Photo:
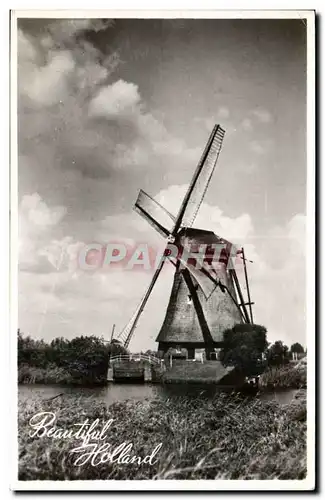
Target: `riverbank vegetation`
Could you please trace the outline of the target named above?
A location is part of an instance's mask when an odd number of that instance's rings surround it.
[[[307,384],[306,368],[306,364],[292,362],[294,358],[296,360],[306,355],[303,348],[299,343],[294,343],[290,349],[281,341],[276,341],[271,344],[267,341],[266,328],[260,325],[252,324],[238,324],[224,332],[224,345],[219,354],[220,359],[225,366],[234,366],[238,372],[249,378],[258,378],[259,382],[259,387],[264,390],[271,389],[305,388]]]
[[[109,359],[110,355],[119,354],[124,354],[126,351],[123,346],[116,341],[109,343],[100,338],[93,336],[85,336],[77,337],[71,340],[61,338],[57,338],[48,343],[43,340],[35,340],[28,336],[24,336],[18,330],[18,383],[43,383],[93,385],[94,384],[106,384]]]
[[[94,336],[83,336],[72,339],[57,338],[48,343],[43,340],[35,340],[28,336],[24,336],[18,330],[18,383],[70,384],[87,385],[106,384],[109,359],[111,355],[127,353],[126,349],[117,341],[105,342],[103,338],[98,338]],[[305,355],[303,347],[296,343],[292,345],[290,350],[283,342],[277,341],[270,345],[267,341],[266,328],[260,325],[240,324],[224,332],[224,346],[219,354],[219,358],[225,366],[234,366],[240,375],[247,377],[260,377],[260,387],[264,389],[272,388],[294,388],[306,386],[306,374],[296,370],[294,365],[291,361],[295,352],[295,357]]]
[[[256,398],[243,398],[237,395],[220,394],[214,399],[175,397],[167,400],[133,401],[115,403],[108,407],[104,402],[99,402],[91,398],[68,396],[61,396],[51,401],[31,400],[19,403],[19,479],[24,480],[169,479],[303,479],[306,474],[306,402],[303,392],[302,397],[294,400],[288,405],[281,405],[275,401],[263,401]],[[150,454],[156,446],[162,443],[155,465],[121,464],[108,462],[93,466],[88,462],[80,466],[73,465],[77,456],[69,452],[82,443],[75,439],[56,439],[49,437],[31,437],[29,419],[40,411],[54,412],[57,418],[56,425],[67,430],[75,428],[75,424],[84,422],[88,418],[90,423],[98,417],[101,428],[106,421],[114,419],[104,441],[111,444],[112,450],[124,442],[133,444],[132,454],[143,457]]]
[[[307,364],[302,364],[290,363],[283,366],[270,368],[263,373],[259,379],[259,386],[262,390],[277,389],[286,389],[290,388],[294,389],[307,388]]]

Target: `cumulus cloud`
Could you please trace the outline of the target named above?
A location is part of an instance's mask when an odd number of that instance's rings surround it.
[[[213,231],[217,234],[236,243],[240,243],[242,238],[252,234],[253,228],[251,217],[247,214],[241,214],[240,216],[233,218],[226,216],[220,208],[203,202],[201,206],[193,226],[199,228]],[[189,185],[178,185],[176,186],[170,186],[168,189],[160,191],[154,198],[160,203],[170,212],[176,215],[179,210],[181,202]]]
[[[91,116],[113,117],[118,115],[129,114],[135,111],[140,101],[140,96],[138,91],[138,87],[134,84],[120,80],[111,85],[100,89],[97,95],[93,97],[89,105],[89,112]]]
[[[198,150],[189,148],[185,141],[170,134],[162,122],[145,108],[138,86],[131,82],[120,79],[114,80],[114,73],[119,65],[119,57],[116,51],[105,55],[79,35],[86,29],[103,29],[102,23],[97,27],[92,23],[81,20],[77,22],[64,21],[51,24],[40,36],[32,36],[19,29],[18,46],[19,61],[18,68],[19,116],[19,161],[28,165],[22,171],[22,182],[28,183],[32,175],[44,176],[46,169],[47,181],[58,185],[58,175],[70,176],[71,182],[66,184],[61,196],[68,194],[74,189],[81,191],[84,187],[84,179],[107,179],[116,171],[127,170],[130,176],[136,175],[135,167],[141,171],[161,164],[165,155],[171,164],[186,165],[188,160],[197,157]],[[74,193],[68,200],[73,201],[78,194]]]
[[[54,229],[64,217],[66,213],[66,207],[60,206],[48,206],[37,192],[30,195],[25,195],[22,199],[19,208],[19,261],[20,269],[24,270],[28,269],[33,270],[38,272],[42,270],[49,270],[46,260],[42,258],[42,250],[48,241]]]
[[[51,207],[51,208],[42,200],[41,196],[37,193],[33,193],[32,195],[27,195],[23,196],[20,206],[20,214],[22,218],[27,218],[29,222],[37,226],[41,226],[46,227],[54,225],[58,223],[64,216],[66,212],[66,207],[61,206]]]

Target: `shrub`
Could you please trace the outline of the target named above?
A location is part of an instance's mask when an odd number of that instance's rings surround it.
[[[109,358],[110,354],[127,353],[126,349],[119,343],[114,340],[111,344],[105,343],[103,339],[92,336],[82,336],[69,340],[62,338],[56,338],[49,344],[42,340],[35,340],[30,337],[24,337],[18,330],[18,381],[21,383],[31,382],[56,383],[70,383],[89,384],[106,383]]]
[[[263,357],[268,345],[266,337],[267,329],[261,325],[249,324],[236,324],[233,328],[225,330],[223,337],[224,341],[224,345],[219,354],[220,359],[225,366],[233,366],[243,373],[247,376],[252,376],[260,374],[265,369]]]

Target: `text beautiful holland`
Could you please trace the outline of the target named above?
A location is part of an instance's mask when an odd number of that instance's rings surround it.
[[[81,445],[72,449],[70,453],[80,454],[73,464],[79,466],[84,465],[88,462],[94,466],[108,462],[112,463],[125,464],[133,463],[154,465],[157,461],[155,458],[162,446],[162,443],[158,444],[149,455],[142,457],[131,454],[133,446],[133,444],[124,442],[112,449],[111,444],[104,441],[106,437],[106,432],[115,420],[111,419],[104,423],[101,429],[98,429],[100,423],[99,419],[94,420],[90,425],[88,417],[83,423],[73,425],[79,427],[78,431],[70,429],[69,430],[53,425],[56,419],[56,415],[51,412],[39,412],[30,419],[29,424],[33,430],[29,433],[30,437],[49,437],[55,439],[74,439],[83,441]],[[90,442],[91,440],[96,442]]]

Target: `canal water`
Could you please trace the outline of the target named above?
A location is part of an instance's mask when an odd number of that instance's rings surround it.
[[[33,385],[19,385],[18,390],[18,395],[19,401],[23,401],[37,399],[42,399],[46,400],[54,397],[60,394],[87,397],[107,402],[108,405],[118,401],[132,400],[137,401],[159,398],[165,399],[177,396],[194,397],[199,396],[212,399],[221,389],[213,386],[185,385],[181,384],[173,385],[135,384],[116,384],[112,383],[104,387],[97,387],[93,388],[37,384]],[[281,404],[286,404],[293,400],[298,390],[290,390],[265,393],[257,396],[264,400],[276,400]]]

